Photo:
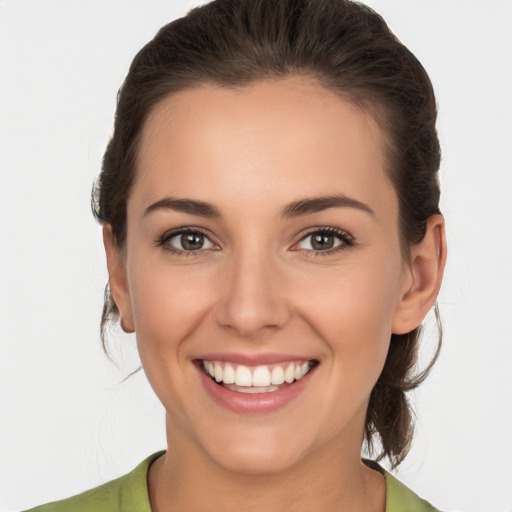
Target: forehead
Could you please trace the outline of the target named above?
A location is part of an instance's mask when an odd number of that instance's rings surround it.
[[[374,203],[382,201],[385,194],[394,194],[385,169],[385,137],[372,117],[311,79],[294,77],[276,81],[268,81],[237,88],[214,87],[206,85],[172,94],[157,104],[146,120],[141,139],[134,195],[145,201],[157,200],[161,194],[184,195],[211,201],[214,193],[220,202],[235,195],[253,200],[258,196],[266,205],[274,198],[293,199],[299,197],[330,194],[334,191]]]

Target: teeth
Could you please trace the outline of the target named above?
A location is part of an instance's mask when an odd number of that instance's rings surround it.
[[[285,380],[287,383],[291,383],[294,381],[295,377],[295,366],[292,364],[290,364],[287,368],[285,372]]]
[[[271,385],[271,376],[269,371],[266,366],[260,366],[255,369],[252,375],[252,386],[256,386],[263,387]]]
[[[281,388],[273,385],[264,387],[257,387],[253,386],[247,387],[239,387],[235,385],[226,385],[225,387],[233,391],[244,393],[252,394],[259,393],[264,393],[276,391]]]
[[[215,363],[214,366],[214,376],[216,381],[219,382],[223,381],[223,370],[221,365],[219,364],[221,363]]]
[[[229,364],[226,364],[224,368],[223,377],[222,381],[223,380],[224,384],[234,384],[235,382],[235,371],[233,367]]]
[[[251,372],[248,367],[241,365],[236,368],[235,375],[235,382],[237,386],[252,386],[252,376]]]
[[[279,385],[284,383],[285,381],[285,375],[284,371],[281,366],[278,365],[273,368],[271,375],[271,383],[274,385]]]
[[[284,384],[290,384],[297,380],[299,380],[307,374],[311,367],[310,362],[293,362],[281,364],[271,365],[271,370],[267,365],[263,365],[253,368],[243,365],[236,365],[219,361],[209,361],[203,360],[202,364],[205,372],[211,376],[217,383],[221,383],[230,389],[242,392],[251,392],[258,393],[274,391],[280,386]],[[251,391],[246,389],[251,387]],[[247,388],[244,390],[239,388]]]

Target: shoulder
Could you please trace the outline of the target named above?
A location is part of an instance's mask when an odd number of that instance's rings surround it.
[[[387,499],[386,512],[440,512],[428,502],[420,497],[389,473],[386,473]]]
[[[151,512],[147,488],[147,471],[152,462],[158,458],[164,452],[159,452],[149,457],[128,474],[95,488],[75,496],[59,501],[35,507],[26,512],[121,512],[130,510],[130,512]]]
[[[128,475],[125,476],[75,496],[62,500],[35,507],[26,512],[63,512],[67,511],[86,512],[90,512],[94,511],[101,512],[109,510],[113,512],[121,510],[120,499],[121,501],[120,491],[123,486],[123,481]]]
[[[421,498],[405,485],[375,462],[370,460],[364,460],[364,463],[371,468],[380,472],[385,476],[386,484],[386,508],[385,512],[440,512],[434,507],[428,502]]]

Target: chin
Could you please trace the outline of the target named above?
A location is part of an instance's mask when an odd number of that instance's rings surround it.
[[[234,431],[228,432],[221,436],[216,436],[214,443],[209,437],[207,445],[203,445],[203,449],[208,452],[211,459],[218,465],[231,472],[243,474],[270,474],[284,472],[298,464],[307,454],[307,448],[308,444],[304,436],[290,436],[289,432],[277,432],[264,428],[253,429],[245,435]]]
[[[253,475],[261,475],[281,473],[290,469],[300,462],[301,455],[295,451],[289,453],[281,448],[262,447],[259,443],[256,447],[247,449],[247,447],[241,448],[237,451],[234,446],[227,450],[223,450],[222,453],[212,453],[211,455],[217,464],[229,471],[240,474]]]

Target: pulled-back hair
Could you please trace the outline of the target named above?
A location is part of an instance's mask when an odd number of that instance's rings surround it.
[[[408,259],[410,246],[421,241],[425,234],[427,218],[439,212],[439,189],[437,175],[440,163],[440,149],[435,125],[437,113],[433,88],[426,72],[414,55],[397,39],[380,16],[365,5],[345,0],[215,0],[166,25],[136,55],[118,95],[114,132],[104,155],[102,171],[93,191],[93,211],[98,220],[110,224],[116,244],[123,250],[126,240],[127,202],[137,169],[137,158],[142,128],[149,114],[159,102],[172,93],[204,84],[237,87],[261,81],[300,75],[314,78],[324,87],[372,115],[382,130],[386,140],[387,173],[398,196],[400,237],[403,257]],[[423,372],[415,373],[420,332],[419,328],[402,335],[392,334],[388,355],[381,375],[371,394],[366,418],[365,437],[370,450],[375,449],[374,440],[379,437],[381,447],[377,459],[387,456],[394,467],[401,462],[409,449],[413,431],[413,416],[405,392],[415,388],[425,379],[439,353],[441,338],[433,360]],[[118,310],[107,285],[101,323],[102,342],[106,350],[105,325],[118,318]]]

